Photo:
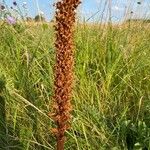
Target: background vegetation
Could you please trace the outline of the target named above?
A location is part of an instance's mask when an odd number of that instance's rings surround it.
[[[76,25],[75,38],[75,61],[75,84],[72,103],[73,104],[72,121],[72,127],[66,135],[68,140],[65,146],[65,150],[124,150],[129,149],[142,150],[146,150],[150,149],[150,63],[150,36],[149,23],[137,22],[129,22],[120,25],[102,24],[93,23],[89,24],[85,23]],[[41,24],[29,23],[18,23],[14,25],[9,25],[1,21],[0,26],[0,107],[0,149],[5,150],[53,150],[55,146],[55,140],[51,132],[51,128],[55,125],[48,115],[51,110],[51,106],[53,91],[53,69],[55,56],[54,41],[55,38],[52,26],[45,23]]]

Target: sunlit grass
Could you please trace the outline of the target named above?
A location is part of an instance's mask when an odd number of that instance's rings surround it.
[[[75,40],[75,62],[75,79],[73,97],[72,128],[67,133],[68,140],[65,149],[72,150],[118,149],[136,149],[145,148],[150,149],[150,128],[149,123],[150,119],[149,115],[150,111],[150,46],[150,32],[149,30],[150,24],[142,23],[128,23],[114,26],[108,25],[96,25],[80,24],[76,27]],[[47,114],[51,111],[51,106],[53,91],[53,70],[55,53],[54,46],[54,34],[52,25],[34,24],[27,24],[29,25],[21,24],[15,27],[4,24],[0,25],[0,80],[5,82],[5,89],[1,91],[0,96],[5,100],[6,110],[5,108],[6,118],[4,125],[4,133],[1,135],[5,140],[0,141],[0,148],[3,149],[11,148],[9,149],[42,150],[53,150],[55,145],[55,141],[53,136],[50,131],[54,124]],[[0,90],[2,86],[0,83]]]

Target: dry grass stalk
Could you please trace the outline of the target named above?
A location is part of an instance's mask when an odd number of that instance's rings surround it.
[[[54,109],[54,113],[55,111],[53,118],[57,125],[57,128],[53,130],[57,138],[57,150],[63,150],[64,148],[65,136],[65,131],[68,129],[69,125],[71,107],[71,103],[70,103],[72,95],[73,72],[74,59],[73,58],[74,53],[73,52],[73,30],[75,21],[75,17],[76,13],[75,11],[80,3],[80,0],[61,0],[63,1],[58,1],[56,4],[56,17],[55,15],[56,21],[55,29],[56,33],[56,40],[55,44],[56,50],[56,55],[55,76],[55,82],[54,80],[55,89],[54,102],[55,100]]]

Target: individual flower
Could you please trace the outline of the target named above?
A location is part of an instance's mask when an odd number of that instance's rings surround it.
[[[132,14],[133,14],[133,11],[129,12]]]
[[[16,24],[16,19],[15,18],[11,16],[7,16],[6,21],[8,24],[12,25]]]
[[[17,2],[15,1],[13,1],[13,5],[16,6],[17,6]]]

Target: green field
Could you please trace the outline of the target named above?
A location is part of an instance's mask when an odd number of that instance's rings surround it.
[[[73,97],[72,101],[73,107],[71,124],[72,126],[66,134],[67,139],[64,150],[150,150],[150,24],[139,22],[128,22],[121,25],[113,25],[89,24],[85,23],[76,25],[75,34],[75,68]],[[55,52],[54,43],[55,39],[53,25],[41,24],[34,24],[21,23],[14,26],[1,22],[0,25],[0,150],[54,150],[56,142],[51,130],[55,125],[48,115],[52,110],[53,82],[53,69],[55,61]]]

